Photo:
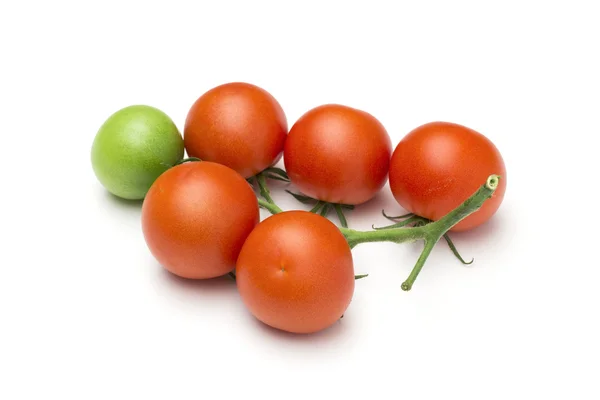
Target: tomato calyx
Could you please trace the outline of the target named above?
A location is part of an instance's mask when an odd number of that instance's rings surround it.
[[[282,213],[283,211],[280,207],[276,205],[270,194],[270,191],[267,185],[266,181],[266,177],[272,178],[269,173],[262,172],[256,175],[255,177],[259,187],[260,194],[264,199],[258,198],[259,206],[267,210],[272,214]],[[355,280],[363,279],[369,275],[367,274],[360,274],[355,276]],[[235,273],[232,272],[228,275],[235,280]],[[285,171],[277,169],[287,176]],[[253,187],[253,179],[249,182]],[[276,173],[280,176],[281,176],[281,173]],[[289,194],[290,192],[286,190]]]
[[[288,183],[290,182],[290,178],[287,174],[287,172],[280,168],[274,167],[270,167],[261,172],[266,178],[268,178],[281,181]]]
[[[310,197],[302,194],[294,193],[288,190],[285,191],[295,198],[295,199],[304,204],[310,204],[315,203],[314,207],[309,211],[313,213],[318,213],[322,216],[326,217],[333,208],[336,213],[340,223],[343,228],[348,228],[347,220],[344,214],[344,209],[349,210],[354,210],[354,205],[343,204],[333,203],[327,202]]]

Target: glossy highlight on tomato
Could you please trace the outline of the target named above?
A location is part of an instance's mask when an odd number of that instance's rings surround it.
[[[453,227],[451,231],[465,231],[476,227],[486,222],[495,214],[503,200],[507,184],[506,169],[502,156],[494,144],[484,135],[470,128],[454,123],[440,121],[424,124],[409,132],[400,142],[395,149],[390,163],[389,180],[391,190],[397,202],[408,211],[431,220],[437,220],[457,207],[476,191],[489,175],[496,174],[501,176],[500,183],[491,199],[487,200],[479,210],[470,215]]]
[[[243,302],[256,318],[269,326],[282,330],[295,333],[309,333],[323,330],[339,320],[351,302],[355,286],[353,261],[350,248],[344,237],[335,225],[324,217],[305,211],[288,211],[268,217],[260,223],[248,237],[237,260],[236,273],[237,286]]]
[[[231,82],[212,88],[197,99],[192,106],[187,115],[184,128],[184,138],[185,148],[189,156],[223,164],[235,170],[246,178],[253,176],[276,163],[281,157],[288,130],[287,120],[281,105],[269,92],[255,85],[243,82]]]
[[[258,203],[254,192],[243,177],[228,167],[215,163],[203,161],[184,163],[171,168],[158,177],[150,189],[143,203],[142,210],[142,228],[145,240],[152,254],[165,269],[178,276],[191,279],[203,279],[212,278],[227,274],[235,268],[235,263],[244,242],[259,221]]]
[[[286,170],[293,184],[305,195],[327,202],[354,205],[362,204],[374,197],[386,183],[392,149],[391,140],[384,126],[372,115],[364,111],[338,104],[325,104],[312,109],[299,118],[290,130],[284,149],[284,162]]]

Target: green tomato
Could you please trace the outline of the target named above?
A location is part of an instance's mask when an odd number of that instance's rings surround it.
[[[97,178],[108,191],[117,196],[125,199],[136,200],[143,199],[156,178],[184,156],[184,142],[181,134],[170,117],[160,110],[150,106],[142,105],[133,105],[119,110],[110,116],[102,125],[96,135],[92,146],[91,157],[92,167]]]

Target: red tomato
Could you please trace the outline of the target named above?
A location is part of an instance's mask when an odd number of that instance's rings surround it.
[[[273,96],[262,88],[244,82],[234,82],[218,86],[208,91],[195,101],[188,113],[184,128],[184,141],[187,154],[192,157],[197,157],[203,160],[216,162],[230,167],[246,178],[253,176],[277,162],[281,157],[288,130],[287,119],[281,106]]]
[[[370,200],[383,186],[387,180],[392,147],[390,137],[382,124],[369,113],[350,107],[334,104],[327,104],[315,108],[307,112],[292,126],[284,147],[284,161],[286,170],[292,183],[305,195],[328,202],[356,205]]]
[[[389,175],[390,188],[397,202],[408,211],[431,220],[437,220],[461,204],[481,186],[491,174],[501,175],[500,183],[492,198],[486,201],[480,209],[454,226],[453,231],[464,231],[480,225],[489,220],[499,207],[504,197],[506,186],[506,172],[504,162],[500,153],[493,143],[483,135],[465,126],[446,122],[433,122],[418,127],[406,135],[397,146],[392,156]]]
[[[282,330],[295,333],[311,333],[327,328],[341,317],[351,302],[355,285],[353,261],[350,248],[344,237],[335,225],[324,217],[305,211],[288,211],[268,217],[255,228],[246,240],[238,259],[236,269],[237,285],[243,302],[256,318],[269,326]]]
[[[145,198],[142,208],[142,229],[147,244],[152,254],[165,269],[181,277],[193,279],[212,278],[226,274],[234,269],[236,260],[243,243],[259,221],[258,203],[255,194],[243,177],[228,167],[210,162],[203,161],[186,163],[171,168],[157,178]]]

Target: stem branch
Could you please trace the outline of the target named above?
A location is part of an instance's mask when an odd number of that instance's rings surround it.
[[[424,227],[404,228],[398,228],[381,230],[365,231],[359,231],[341,227],[340,230],[346,239],[351,248],[354,248],[357,244],[372,242],[386,242],[400,243],[413,241],[425,238],[425,231]]]
[[[268,210],[271,214],[275,214],[283,212],[281,208],[276,205],[274,201],[270,195],[270,192],[267,186],[265,176],[260,172],[256,177],[259,187],[261,196],[266,200],[258,199],[258,205]]]
[[[271,213],[272,215],[277,214],[283,212],[283,210],[273,203],[269,203],[269,202],[259,198],[258,201],[259,206],[265,209]]]
[[[405,292],[410,290],[431,252],[438,240],[427,240],[426,238],[424,248],[414,267],[406,281],[402,283],[401,287]]]
[[[268,202],[272,204],[275,204],[273,200],[270,195],[270,192],[267,186],[265,176],[261,173],[257,175],[256,176],[260,191],[261,196]]]
[[[422,268],[433,247],[446,233],[450,229],[472,213],[476,212],[483,204],[486,200],[490,198],[498,186],[500,177],[497,175],[490,175],[485,183],[472,195],[456,208],[437,221],[421,226],[392,228],[369,231],[360,231],[344,228],[340,228],[351,248],[361,243],[386,241],[396,243],[419,240],[425,240],[425,246],[423,251],[412,271],[409,277],[402,285],[402,290],[410,290],[415,280]]]

